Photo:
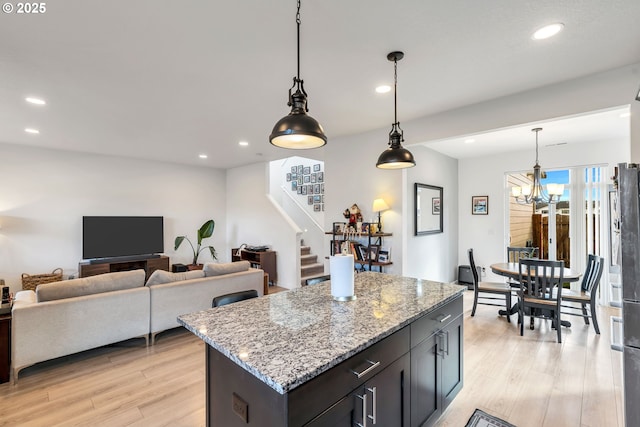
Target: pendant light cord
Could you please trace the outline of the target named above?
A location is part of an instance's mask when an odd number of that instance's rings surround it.
[[[394,59],[394,124],[398,124],[397,115],[397,59]]]
[[[300,15],[301,1],[299,0],[297,2],[297,12],[296,16],[297,30],[297,79],[299,85],[300,79],[300,33],[301,19]]]

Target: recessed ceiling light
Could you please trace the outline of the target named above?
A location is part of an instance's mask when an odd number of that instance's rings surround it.
[[[471,139],[466,139],[464,142],[467,144],[474,143],[475,141],[475,139],[469,138]]]
[[[31,128],[25,128],[25,132],[33,134],[38,134],[40,133],[39,130]]]
[[[28,97],[24,99],[30,103],[37,105],[44,105],[47,103],[42,99],[32,97]]]
[[[247,146],[250,144],[246,141],[240,141],[238,144],[241,146]]]
[[[536,40],[540,40],[549,38],[559,33],[564,27],[564,23],[556,23],[545,26],[539,29],[533,34],[532,38]]]
[[[205,154],[201,154],[200,153],[199,158],[203,159],[207,159],[208,157],[209,156]]]
[[[626,112],[621,114],[620,113],[620,118],[627,118],[631,116],[631,113],[630,112]]]
[[[392,88],[388,85],[383,85],[376,87],[375,91],[378,93],[388,93],[391,89]]]

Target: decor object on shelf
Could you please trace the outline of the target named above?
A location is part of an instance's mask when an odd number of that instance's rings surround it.
[[[313,118],[307,114],[308,110],[307,103],[307,94],[303,85],[303,80],[300,79],[300,27],[301,23],[300,14],[300,9],[301,5],[300,0],[298,0],[297,5],[296,23],[297,25],[297,74],[293,79],[293,85],[289,90],[289,100],[287,105],[292,107],[291,112],[286,116],[278,121],[274,127],[269,139],[272,144],[281,148],[298,149],[308,149],[320,147],[326,144],[327,138],[320,124]],[[296,91],[292,95],[291,91],[296,86]]]
[[[472,196],[472,215],[488,215],[488,196]]]
[[[357,230],[357,224],[360,223],[360,232],[361,230],[361,226],[363,218],[362,217],[361,211],[357,204],[354,203],[350,208],[345,209],[343,215],[349,222],[348,226],[353,228],[352,232]]]
[[[538,161],[538,132],[544,129],[540,128],[535,128],[531,131],[536,133],[536,162],[533,168],[533,186],[516,186],[512,187],[512,194],[518,204],[523,204],[540,203],[540,202],[552,204],[558,202],[564,191],[564,184],[547,184],[547,190],[544,189],[541,183],[541,168]]]
[[[443,232],[443,215],[442,211],[444,207],[443,202],[443,188],[441,187],[418,183],[414,183],[414,223],[416,236]]]
[[[377,232],[381,233],[383,229],[382,227],[381,218],[381,212],[389,209],[389,207],[385,201],[381,198],[377,199],[375,199],[373,203],[372,210],[373,212],[378,214]]]
[[[394,62],[394,121],[389,137],[389,147],[379,156],[376,167],[382,169],[398,169],[414,167],[416,164],[412,153],[401,145],[404,140],[403,131],[400,127],[397,117],[397,62],[404,57],[404,53],[399,51],[388,53],[387,59]]]
[[[185,239],[190,245],[193,252],[192,266],[198,265],[198,258],[201,252],[206,249],[209,249],[211,255],[214,260],[217,260],[216,250],[213,246],[209,246],[201,247],[202,240],[211,237],[214,231],[215,223],[212,219],[205,222],[200,228],[197,232],[197,245],[195,248],[190,240],[185,236],[180,236],[176,237],[175,242],[174,250],[177,250]]]

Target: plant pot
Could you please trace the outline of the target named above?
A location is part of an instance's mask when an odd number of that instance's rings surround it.
[[[186,266],[189,271],[198,270],[202,270],[203,268],[203,264],[190,264]]]

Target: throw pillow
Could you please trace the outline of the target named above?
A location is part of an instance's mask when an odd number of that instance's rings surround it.
[[[147,281],[145,286],[151,286],[161,284],[163,284],[192,279],[202,278],[206,276],[202,270],[196,270],[184,272],[174,273],[162,270],[155,270],[151,275]]]
[[[249,269],[250,265],[249,261],[237,261],[239,262],[223,263],[209,263],[205,264],[203,270],[206,277],[223,275],[228,274],[245,271]]]

